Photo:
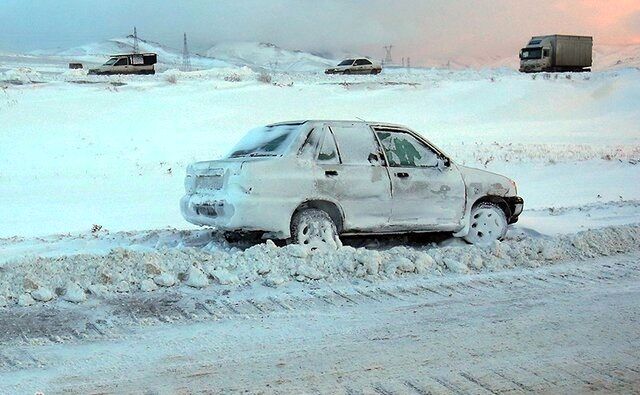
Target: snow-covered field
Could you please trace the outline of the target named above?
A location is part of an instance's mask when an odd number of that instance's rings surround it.
[[[640,223],[640,71],[633,69],[589,74],[523,75],[507,70],[453,71],[433,69],[385,71],[381,76],[338,77],[312,73],[275,73],[271,83],[259,82],[259,74],[248,68],[222,68],[184,73],[174,70],[152,76],[91,77],[78,72],[42,73],[33,68],[13,68],[0,74],[2,85],[0,151],[0,179],[3,191],[0,197],[0,246],[4,249],[0,262],[45,253],[61,256],[91,252],[92,240],[120,240],[106,243],[100,253],[137,243],[131,238],[160,238],[174,231],[196,229],[181,218],[177,202],[183,193],[183,176],[187,163],[221,157],[248,129],[263,124],[292,119],[366,119],[393,122],[410,126],[447,151],[458,162],[495,171],[516,179],[526,209],[513,233],[550,236],[615,225]],[[112,238],[110,232],[134,232],[132,237],[123,237],[121,233]],[[17,301],[18,293],[6,293],[3,298]],[[139,277],[128,285],[140,287]],[[64,286],[58,281],[49,288]]]
[[[287,295],[310,295],[328,306],[361,296],[371,303],[397,297],[379,289],[403,287],[404,282],[457,281],[474,290],[476,280],[500,289],[492,276],[542,276],[571,264],[573,279],[594,286],[605,281],[593,274],[575,273],[624,259],[636,262],[640,243],[640,69],[626,68],[585,74],[523,75],[509,69],[462,70],[430,69],[388,69],[378,76],[329,76],[311,71],[270,72],[271,82],[265,82],[264,67],[238,67],[241,50],[234,61],[207,65],[208,69],[184,73],[170,68],[153,76],[87,76],[82,72],[65,70],[60,59],[33,54],[28,57],[0,56],[0,324],[8,335],[0,336],[0,393],[51,388],[71,389],[56,378],[72,375],[74,351],[38,348],[32,342],[94,341],[84,334],[140,323],[139,314],[165,320],[166,299],[190,305],[179,314],[181,320],[221,318],[206,303],[231,298],[242,307],[221,303],[232,312],[263,303],[287,307]],[[278,247],[271,243],[227,243],[218,234],[191,226],[181,218],[178,202],[183,193],[183,175],[189,162],[220,158],[249,128],[286,119],[370,119],[404,124],[423,134],[458,162],[504,174],[516,180],[526,209],[503,241],[483,250],[443,236],[354,238],[336,252],[310,253],[296,246]],[[123,370],[112,358],[90,361],[77,383],[81,389],[113,391],[108,373]],[[110,314],[80,322],[72,317],[120,305],[123,321],[109,321]],[[277,320],[257,306],[261,319],[286,328],[270,336],[284,336],[288,328],[300,326],[299,317]],[[363,307],[357,312],[395,319],[384,305]],[[135,374],[123,391],[143,392],[146,376]],[[295,385],[295,374],[288,372],[283,390],[312,390],[315,384]],[[392,305],[392,309],[424,308],[423,292],[408,287],[417,299],[408,306]],[[27,339],[31,360],[21,359],[16,339]],[[559,296],[546,299],[559,315],[566,307]],[[94,368],[103,370],[100,387],[88,383]],[[632,298],[637,298],[637,278],[624,280]],[[296,53],[286,55],[308,68],[312,59]],[[225,381],[225,388],[255,390],[259,387]],[[51,367],[57,357],[67,361],[57,370],[39,370],[39,366]],[[615,289],[586,291],[589,300]],[[179,329],[173,328],[181,344],[192,340]],[[483,293],[482,303],[489,304],[499,292]],[[216,352],[195,350],[208,358],[217,358],[220,347]],[[638,355],[620,363],[637,367]],[[432,321],[438,317],[427,314],[415,319]],[[176,370],[199,370],[190,363]],[[183,388],[170,381],[161,383],[173,389]],[[362,284],[378,289],[372,293],[358,287]],[[311,304],[300,297],[293,307]],[[36,377],[34,387],[19,383]],[[91,47],[77,55],[94,56]],[[127,351],[131,338],[117,346]],[[592,319],[596,310],[585,312],[584,319]],[[412,378],[394,371],[405,383]],[[313,315],[327,313],[315,305]],[[144,340],[141,347],[160,347]],[[563,294],[555,283],[551,294]],[[538,297],[539,288],[526,291]],[[253,333],[250,324],[242,334]],[[214,336],[200,327],[203,336]],[[337,336],[353,340],[341,331]]]

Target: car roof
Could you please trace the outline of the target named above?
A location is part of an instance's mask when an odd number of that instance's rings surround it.
[[[123,54],[119,54],[109,55],[111,57],[122,57],[136,55],[145,56],[149,56],[158,55],[155,53],[127,53]]]
[[[301,120],[281,122],[270,124],[266,126],[294,125],[301,125],[307,123],[311,124],[326,123],[340,125],[338,124],[346,125],[361,124],[373,126],[408,129],[403,125],[396,124],[384,122],[367,121],[359,120],[331,120],[311,119],[306,120]]]

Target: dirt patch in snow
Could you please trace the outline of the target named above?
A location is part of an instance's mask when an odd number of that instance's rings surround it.
[[[451,273],[471,273],[519,267],[537,267],[562,261],[606,256],[638,250],[640,243],[640,225],[605,228],[552,238],[538,237],[522,234],[484,248],[468,245],[458,245],[413,247],[399,246],[383,250],[374,250],[345,246],[335,251],[307,252],[296,244],[280,248],[270,241],[243,250],[222,248],[220,241],[213,241],[202,247],[177,247],[145,251],[116,248],[104,255],[81,255],[50,257],[24,257],[2,263],[0,267],[0,307],[16,305],[29,306],[61,299],[78,304],[95,297],[107,297],[177,287],[196,289],[221,285],[241,287],[257,283],[275,288],[291,281],[310,282],[328,282],[353,278],[366,278],[373,281],[408,275],[430,276]]]

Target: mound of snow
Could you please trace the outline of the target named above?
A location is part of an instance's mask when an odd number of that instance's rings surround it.
[[[212,242],[201,248],[176,248],[145,251],[118,248],[105,255],[78,255],[53,258],[37,257],[22,257],[5,263],[1,270],[4,282],[0,283],[0,298],[10,305],[17,304],[24,306],[51,300],[54,295],[46,289],[63,289],[62,299],[78,303],[85,300],[85,290],[101,296],[142,291],[151,293],[158,287],[187,286],[197,288],[223,285],[240,287],[245,285],[262,284],[273,288],[292,281],[308,282],[348,280],[358,278],[366,278],[371,281],[409,275],[438,275],[449,273],[463,274],[517,267],[535,267],[570,260],[605,256],[639,250],[640,242],[640,225],[605,228],[552,238],[534,237],[523,235],[483,248],[471,245],[424,248],[394,247],[383,251],[342,247],[335,251],[323,251],[297,254],[295,246],[280,248],[269,242],[251,247],[244,251],[219,249],[219,245]]]
[[[283,49],[273,44],[248,42],[226,42],[217,44],[205,52],[208,57],[219,59],[229,63],[241,66],[248,66],[254,68],[275,71],[289,71],[293,72],[316,71],[322,71],[327,67],[335,64],[335,61],[305,52],[301,51]]]

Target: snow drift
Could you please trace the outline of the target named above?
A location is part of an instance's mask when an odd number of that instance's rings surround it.
[[[216,286],[242,287],[260,284],[271,287],[277,287],[292,281],[311,282],[330,282],[347,279],[366,278],[371,281],[409,275],[428,276],[452,273],[463,274],[519,267],[534,267],[572,260],[612,255],[638,250],[640,245],[640,225],[605,228],[552,238],[528,236],[520,233],[503,242],[496,242],[486,249],[470,245],[430,246],[415,248],[402,246],[381,250],[375,250],[345,246],[335,251],[311,252],[298,244],[279,248],[270,241],[250,247],[244,251],[229,247],[217,240],[212,240],[201,248],[186,247],[181,243],[173,247],[146,251],[128,248],[116,248],[104,255],[83,254],[53,257],[22,257],[0,263],[0,306],[16,305],[27,306],[39,302],[48,302],[57,298],[73,302],[83,302],[86,298],[111,297],[120,293],[151,292],[160,288],[187,286],[193,288]]]

